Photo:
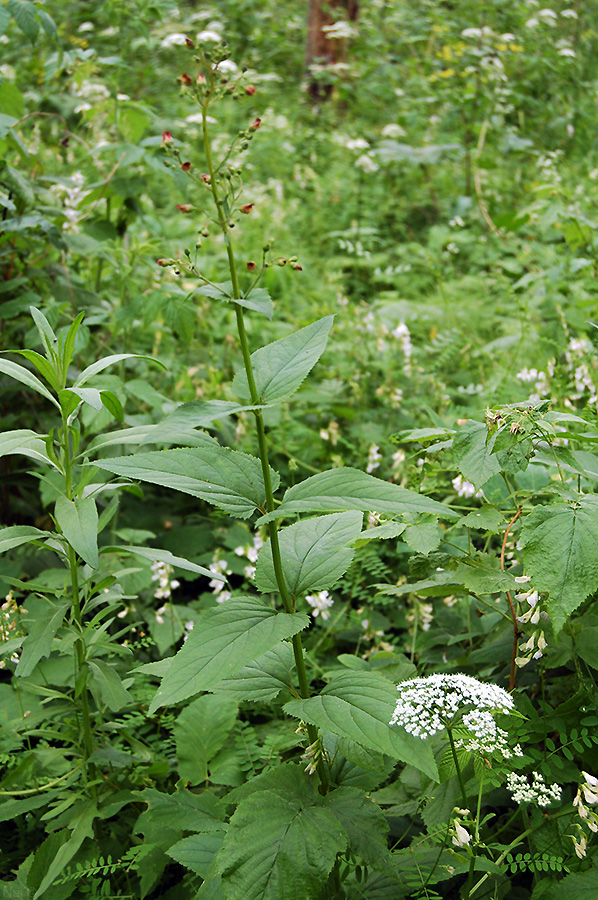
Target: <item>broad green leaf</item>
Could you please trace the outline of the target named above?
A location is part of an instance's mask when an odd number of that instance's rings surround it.
[[[373,673],[349,671],[336,674],[327,686],[318,695],[306,700],[291,700],[283,707],[287,713],[327,731],[412,765],[437,782],[438,774],[432,751],[429,744],[407,733],[404,729],[389,725],[397,700],[396,687],[385,678]]]
[[[34,45],[39,31],[39,25],[36,15],[36,8],[30,0],[7,0],[7,6],[21,31],[29,38]]]
[[[56,520],[65,538],[83,560],[96,570],[99,566],[97,538],[98,520],[97,508],[93,497],[89,497],[72,501],[60,495],[56,501],[55,512]]]
[[[588,627],[584,625],[579,633],[575,637],[575,651],[588,665],[595,669],[598,669],[598,626]]]
[[[233,677],[223,680],[211,689],[216,693],[229,694],[239,701],[265,702],[273,699],[284,689],[289,689],[293,684],[294,657],[291,645],[287,642],[283,642],[265,653],[253,662],[244,667]]]
[[[214,400],[215,401],[191,401],[180,406],[152,428],[153,429],[141,443],[159,443],[165,441],[173,431],[184,431],[191,429],[210,426],[215,422],[236,413],[254,409],[252,406],[244,406],[234,402]]]
[[[282,529],[279,533],[279,539],[282,558],[284,562],[284,576],[290,595],[294,598],[308,590],[321,590],[333,586],[349,567],[354,553],[351,545],[361,532],[362,514],[356,510],[342,513],[306,519]],[[256,588],[264,592],[274,592],[278,590],[270,540],[260,550],[256,568],[255,579]]]
[[[102,401],[100,391],[94,388],[80,388],[70,387],[61,392],[59,398],[64,408],[68,410],[68,414],[77,407],[77,402],[76,398],[86,403],[98,412],[102,409]]]
[[[22,652],[15,671],[16,676],[27,677],[31,673],[39,661],[50,654],[54,638],[63,621],[65,615],[70,606],[70,602],[57,605],[50,603],[43,614],[37,616],[31,628],[22,645]]]
[[[168,551],[155,548],[130,546],[129,545],[111,547],[115,552],[127,552],[144,558],[154,562],[159,562],[220,581],[225,582],[226,578],[188,560],[174,555]]]
[[[96,659],[88,661],[91,677],[91,689],[96,688],[101,700],[111,711],[116,712],[129,705],[133,702],[133,698],[125,688],[115,668],[104,661]]]
[[[93,836],[93,822],[97,815],[97,810],[94,800],[82,801],[72,808],[71,818],[69,822],[69,827],[72,832],[69,838],[60,848],[47,869],[39,887],[33,896],[33,900],[38,900],[47,890],[73,857],[85,839]]]
[[[306,512],[327,512],[348,510],[375,511],[386,514],[429,513],[439,518],[459,518],[458,514],[446,506],[425,496],[380,479],[351,467],[343,467],[325,471],[310,477],[287,490],[281,504],[277,510],[258,520],[258,524],[295,513]]]
[[[40,530],[32,526],[11,526],[6,528],[0,529],[0,554],[28,542],[45,538],[52,534],[49,532]]]
[[[407,526],[403,523],[393,521],[389,521],[379,526],[369,528],[362,532],[356,542],[355,546],[361,546],[367,543],[371,540],[376,540],[380,539],[385,540],[400,536],[404,531]]]
[[[309,622],[308,616],[302,613],[287,614],[277,612],[256,598],[241,597],[230,599],[218,607],[209,610],[200,618],[185,644],[172,660],[160,687],[149,708],[150,715],[161,706],[174,704],[201,691],[207,691],[223,680],[236,674],[241,668],[254,660],[283,640],[291,636],[307,626]]]
[[[224,447],[212,445],[196,448],[154,451],[119,458],[97,461],[94,465],[119,475],[176,489],[211,503],[239,518],[247,518],[256,510],[265,506],[265,491],[260,460],[255,457]],[[279,475],[271,470],[274,491],[279,483]]]
[[[0,35],[4,34],[5,31],[9,24],[10,20],[10,15],[7,8],[4,6],[0,6]]]
[[[486,531],[497,534],[505,527],[505,516],[496,507],[489,505],[485,505],[477,510],[473,510],[462,519],[459,524],[475,529]]]
[[[513,591],[519,588],[514,575],[500,569],[500,561],[496,557],[475,552],[459,563],[449,583],[457,582],[462,584],[469,590],[476,594],[495,593],[508,590]]]
[[[208,764],[224,745],[235,723],[238,711],[237,703],[231,698],[207,694],[194,701],[181,712],[177,719],[174,729],[179,776],[192,785],[198,785],[207,780],[209,776]]]
[[[288,398],[296,391],[323,353],[334,316],[328,316],[287,337],[283,338],[257,350],[251,356],[257,393],[259,402],[264,404]],[[232,386],[233,391],[242,402],[252,402],[245,370],[241,369],[236,373]]]
[[[395,867],[387,844],[388,824],[381,808],[361,790],[350,787],[340,787],[326,795],[324,807],[332,812],[348,834],[349,840],[349,849],[367,864],[380,871],[395,872]]]
[[[403,533],[403,539],[411,549],[420,554],[427,555],[438,547],[442,538],[442,531],[437,521],[423,521],[412,525],[408,525]]]
[[[180,786],[177,791],[172,794],[163,793],[151,788],[136,792],[136,796],[139,800],[148,804],[148,808],[139,819],[135,828],[135,833],[144,833],[144,819],[161,830],[180,832],[187,830],[206,832],[222,831],[226,827],[223,821],[224,815],[219,806],[217,797],[210,793],[194,794]]]
[[[133,445],[152,444],[167,445],[180,444],[185,447],[204,446],[212,446],[217,443],[211,436],[204,432],[195,430],[191,427],[183,426],[162,431],[160,424],[152,425],[134,426],[96,436],[88,447],[87,452],[93,455],[104,447],[119,445]]]
[[[223,833],[199,833],[182,839],[168,850],[167,854],[176,861],[205,879],[214,861],[215,854],[222,848],[224,837]]]
[[[551,506],[538,506],[525,518],[520,539],[523,550],[525,570],[531,577],[535,589],[548,592],[547,607],[555,632],[560,631],[570,615],[586,598],[598,588],[598,495],[584,495],[577,502],[557,503]]]
[[[320,805],[320,799],[315,791],[311,806],[303,797],[295,797],[291,792],[286,796],[270,791],[258,792],[242,801],[231,819],[222,848],[217,857],[225,894],[228,900],[294,900],[318,897],[337,856],[347,846],[347,834],[335,816]]]
[[[466,479],[473,483],[477,489],[481,488],[491,477],[500,471],[500,465],[496,456],[492,454],[492,440],[488,440],[489,434],[487,426],[472,420],[468,420],[465,424],[458,429],[453,440],[453,458],[455,464]]]
[[[154,357],[145,355],[125,353],[126,354],[117,354],[102,358],[89,366],[80,373],[73,383],[73,387],[80,387],[91,378],[108,367],[127,359],[143,359],[153,363],[165,369],[164,364]]]
[[[46,398],[58,408],[60,408],[59,403],[41,381],[27,369],[11,361],[0,358],[0,372],[24,384]]]

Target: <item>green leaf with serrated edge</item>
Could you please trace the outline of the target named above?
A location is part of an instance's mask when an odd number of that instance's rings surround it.
[[[337,744],[339,752],[352,764],[368,771],[372,771],[380,773],[384,773],[386,769],[388,757],[383,754],[373,750],[365,748],[354,741],[344,738],[337,738]]]
[[[491,477],[500,471],[500,465],[496,456],[492,455],[492,440],[489,436],[487,425],[468,419],[465,424],[459,428],[454,437],[452,450],[454,463],[465,478],[474,484],[477,489],[481,488]]]
[[[54,638],[63,621],[65,614],[70,607],[70,603],[64,603],[57,606],[52,603],[41,615],[37,614],[31,628],[22,645],[22,651],[15,672],[18,677],[28,677],[39,661],[50,654]]]
[[[163,432],[158,433],[154,430],[160,426],[152,425],[144,425],[142,426],[134,426],[102,435],[96,436],[87,448],[87,453],[93,455],[105,447],[117,445],[124,445],[161,444],[165,445],[180,444],[186,447],[205,446],[212,446],[217,445],[215,439],[206,433],[189,427],[171,428],[167,434]]]
[[[224,745],[236,721],[238,710],[237,703],[231,698],[207,694],[194,701],[181,712],[177,719],[174,729],[179,776],[184,779],[191,785],[197,785],[207,780],[209,775],[208,764]]]
[[[10,20],[10,15],[6,7],[0,4],[0,35],[4,34],[5,31],[9,24]]]
[[[0,554],[16,547],[34,540],[39,540],[51,536],[50,532],[40,530],[32,526],[11,526],[6,528],[0,529]]]
[[[361,790],[350,787],[339,787],[325,796],[324,807],[332,812],[349,836],[349,849],[364,862],[379,871],[396,873],[396,867],[388,847],[387,840],[389,827],[381,808]]]
[[[271,320],[273,313],[273,304],[268,291],[262,288],[255,288],[250,291],[248,295],[238,298],[234,298],[232,283],[228,281],[220,284],[206,285],[197,290],[196,293],[214,299],[233,303],[265,315]]]
[[[38,900],[47,890],[73,857],[85,839],[93,836],[93,822],[97,815],[97,809],[94,801],[88,800],[80,803],[73,807],[69,824],[72,833],[67,842],[62,845],[47,869],[39,887],[33,896],[33,900]]]
[[[211,503],[239,518],[248,518],[255,510],[265,506],[265,490],[260,459],[225,447],[208,445],[204,447],[156,451],[113,459],[99,460],[94,465],[119,475],[181,491]],[[270,469],[274,491],[278,486],[280,478],[276,472]]]
[[[11,361],[0,358],[0,372],[24,384],[28,387],[40,394],[50,401],[55,407],[60,408],[58,402],[38,378],[25,368]]]
[[[310,477],[287,490],[278,509],[260,518],[257,524],[263,524],[274,519],[302,512],[329,512],[355,509],[365,512],[373,511],[394,515],[409,513],[429,513],[439,518],[459,518],[459,514],[442,504],[429,498],[350,467],[343,467],[325,471]]]
[[[255,409],[255,407],[242,405],[229,401],[191,401],[182,405],[153,427],[153,431],[140,443],[159,442],[170,434],[173,429],[177,430],[209,426],[218,421],[236,413]]]
[[[531,576],[534,588],[548,593],[547,608],[555,633],[559,632],[572,612],[598,587],[598,495],[582,495],[577,502],[557,503],[551,506],[538,506],[525,518],[520,537],[524,560],[525,572]]]
[[[168,551],[155,548],[120,545],[106,548],[106,551],[123,552],[131,553],[149,560],[153,562],[161,562],[165,564],[198,574],[220,581],[225,582],[226,578],[203,567],[181,557],[174,555]]]
[[[479,509],[473,510],[460,520],[459,524],[471,528],[486,531],[497,534],[505,527],[505,515],[493,506],[485,505]]]
[[[442,531],[437,521],[431,522],[422,522],[412,525],[408,525],[402,535],[403,539],[411,549],[420,554],[427,555],[438,547],[442,538]]]
[[[123,354],[116,354],[100,359],[83,370],[73,383],[73,387],[79,387],[91,378],[108,367],[127,359],[142,359],[154,363],[164,370],[166,367],[162,362],[154,357],[140,354],[134,354],[127,353]]]
[[[501,570],[499,560],[486,554],[474,552],[471,557],[461,561],[453,574],[454,581],[462,584],[469,590],[477,594],[492,593],[509,590],[514,591],[518,590],[519,586],[512,574]]]
[[[367,529],[361,533],[354,546],[361,546],[371,540],[385,540],[394,538],[400,536],[404,531],[407,526],[403,523],[391,521],[375,527]]]
[[[93,496],[82,499],[69,500],[65,497],[61,496],[56,499],[55,514],[56,520],[64,536],[79,556],[93,568],[97,569],[99,565],[97,539],[98,517],[96,504]]]
[[[267,702],[273,699],[284,689],[289,689],[293,684],[294,657],[291,645],[287,642],[283,642],[270,650],[240,670],[234,677],[223,680],[211,689],[215,693],[229,694],[239,701]]]
[[[167,854],[174,860],[197,874],[204,880],[207,876],[216,854],[222,847],[224,837],[223,833],[204,833],[202,834],[195,834],[182,839],[167,850]]]
[[[39,25],[36,16],[36,10],[33,4],[27,0],[7,0],[7,5],[17,24],[21,30],[30,40],[33,45],[35,43],[39,30]]]
[[[133,793],[138,800],[148,804],[148,808],[142,815],[135,826],[134,833],[144,833],[145,821],[162,830],[181,832],[187,830],[206,832],[221,831],[225,829],[224,814],[219,805],[217,797],[208,792],[194,794],[180,786],[175,793],[167,794],[151,788]]]
[[[353,556],[352,543],[361,533],[362,515],[358,510],[306,519],[280,530],[279,535],[280,550],[284,561],[284,577],[290,594],[293,598],[309,590],[321,590],[333,586],[349,567]],[[278,590],[272,555],[271,543],[267,542],[260,550],[256,566],[255,581],[256,587],[263,592],[274,592]]]
[[[409,734],[403,729],[395,725],[389,725],[397,700],[396,687],[386,679],[373,673],[349,671],[338,673],[318,695],[306,700],[291,700],[283,708],[288,714],[314,725],[323,730],[354,741],[359,744],[410,764],[434,780],[438,781],[438,773],[429,744]]]
[[[575,643],[574,645],[576,653],[590,666],[595,669],[598,669],[598,627],[588,627],[584,625],[581,631],[575,635]]]
[[[315,322],[297,332],[263,347],[253,353],[251,359],[259,402],[263,404],[286,399],[296,391],[323,353],[334,316],[329,316]],[[236,374],[232,384],[233,391],[242,402],[252,402],[245,370],[241,369]]]
[[[132,703],[133,699],[129,692],[125,689],[119,676],[114,667],[99,659],[88,661],[91,679],[90,684],[91,689],[96,688],[102,702],[113,712],[117,712]]]
[[[268,790],[256,793],[241,802],[231,819],[222,848],[216,858],[227,900],[296,900],[300,898],[318,896],[339,852],[343,851],[347,844],[347,833],[334,815],[321,807],[321,800],[314,787],[311,804],[302,796],[295,796],[291,791],[285,796]]]
[[[256,659],[281,641],[293,635],[307,626],[309,622],[308,616],[302,613],[278,613],[258,599],[250,597],[239,597],[230,599],[216,608],[208,610],[197,622],[188,639],[172,660],[160,687],[149,708],[150,715],[161,706],[174,704],[201,691],[207,691],[227,677],[233,676],[244,666]]]

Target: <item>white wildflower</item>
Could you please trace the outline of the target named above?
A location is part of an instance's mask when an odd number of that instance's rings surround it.
[[[381,133],[383,137],[395,138],[402,137],[406,136],[406,131],[402,127],[395,123],[389,123],[382,129]]]
[[[217,559],[212,561],[209,566],[209,570],[215,575],[221,576],[222,575],[226,576],[233,573],[225,559]],[[209,586],[217,597],[219,603],[231,596],[229,591],[224,592],[225,582],[216,578],[209,581]]]
[[[309,595],[305,598],[307,603],[313,608],[312,615],[315,619],[320,615],[323,621],[329,620],[330,614],[329,610],[332,606],[334,602],[328,591],[324,590],[314,595]]]
[[[378,171],[379,167],[369,154],[364,154],[358,158],[355,162],[356,167],[361,169],[365,174],[371,174]]]
[[[169,48],[175,46],[184,46],[186,43],[186,35],[181,33],[172,33],[163,39],[160,44],[161,48]]]
[[[217,43],[222,41],[222,36],[218,32],[211,30],[207,29],[197,33],[196,37],[197,43],[211,43],[209,42]]]
[[[461,475],[457,475],[452,481],[453,488],[460,497],[469,498],[476,497],[474,498],[479,498],[483,496],[483,492],[481,489],[476,491],[475,485],[467,480]]]
[[[469,845],[471,841],[471,835],[465,827],[456,820],[454,822],[455,834],[452,838],[453,845],[463,848]]]
[[[534,770],[531,785],[527,776],[512,772],[507,775],[507,787],[516,803],[534,803],[542,808],[551,804],[550,803],[561,800],[561,787],[555,783],[547,785],[542,775]]]
[[[573,9],[565,9],[560,12],[561,17],[566,18],[576,19],[579,17],[578,16],[577,12]]]
[[[348,39],[357,35],[358,33],[356,29],[349,23],[343,20],[341,20],[331,25],[323,26],[321,30],[326,34],[327,39]]]
[[[378,468],[380,464],[380,460],[382,459],[382,454],[380,454],[378,445],[372,443],[369,448],[367,464],[366,468],[366,472],[370,474]]]
[[[236,64],[233,60],[229,59],[224,59],[215,66],[215,71],[221,74],[234,74],[238,72],[238,68]]]
[[[564,57],[575,58],[577,53],[571,48],[563,48],[558,51],[558,56]]]
[[[174,571],[173,567],[160,561],[155,561],[150,567],[152,572],[151,581],[158,581],[158,586],[154,593],[155,599],[168,599],[172,596],[172,591],[180,586],[180,581],[171,578]]]

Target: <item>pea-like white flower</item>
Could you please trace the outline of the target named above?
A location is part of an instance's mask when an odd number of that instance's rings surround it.
[[[312,616],[315,618],[319,616],[325,621],[330,618],[330,609],[334,602],[328,591],[324,590],[314,595],[309,595],[305,598],[307,602],[312,608]]]

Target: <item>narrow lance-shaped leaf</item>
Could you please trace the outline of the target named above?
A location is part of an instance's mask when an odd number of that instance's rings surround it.
[[[325,471],[310,477],[287,490],[279,508],[258,520],[260,524],[285,516],[302,512],[338,511],[354,509],[366,512],[372,511],[397,515],[407,513],[429,513],[439,518],[459,518],[458,514],[446,506],[425,496],[379,479],[352,467],[343,467]]]
[[[234,675],[244,666],[256,659],[281,641],[293,635],[307,626],[309,620],[307,615],[300,613],[289,614],[277,612],[257,598],[240,597],[230,599],[221,605],[206,612],[197,623],[186,642],[170,663],[160,687],[149,708],[150,715],[161,706],[176,703],[202,691],[208,691],[224,679]]]
[[[79,387],[95,375],[112,365],[116,364],[127,359],[143,359],[153,363],[164,369],[166,368],[161,361],[153,357],[145,355],[125,353],[126,354],[116,354],[105,357],[93,363],[81,372],[74,382],[73,387]]]
[[[97,461],[95,465],[119,475],[176,489],[214,504],[225,511],[240,518],[247,518],[256,510],[265,506],[265,490],[260,460],[255,457],[214,444],[203,447],[157,451],[125,457]],[[279,475],[271,470],[274,491],[279,483]]]
[[[81,558],[93,568],[99,568],[97,539],[98,517],[95,501],[93,497],[82,499],[69,500],[61,495],[56,502],[55,512],[56,520],[65,538]]]
[[[54,638],[63,621],[66,612],[71,604],[67,602],[59,605],[49,604],[43,614],[37,616],[22,646],[22,651],[15,672],[18,677],[28,677],[39,661],[50,654]]]
[[[50,532],[40,530],[32,526],[11,526],[6,528],[0,529],[0,554],[21,545],[35,540],[39,540],[51,536]]]
[[[333,320],[333,316],[328,316],[313,323],[297,332],[259,349],[251,355],[251,359],[259,402],[264,404],[288,398],[296,391],[321,356],[326,346],[328,336]],[[252,402],[245,370],[241,369],[236,373],[232,386],[233,390],[242,402]]]
[[[356,510],[342,513],[306,519],[282,529],[279,534],[281,554],[284,561],[284,576],[290,594],[292,598],[310,590],[322,590],[333,586],[349,567],[353,556],[352,544],[361,533],[362,514]],[[257,561],[255,583],[259,590],[269,592],[278,590],[272,555],[271,543],[267,542],[262,548]]]
[[[40,380],[27,369],[11,361],[0,358],[0,373],[3,373],[20,382],[45,397],[58,408],[60,408],[58,402]]]
[[[165,564],[198,574],[220,581],[225,582],[226,578],[184,558],[174,555],[169,551],[156,548],[142,547],[125,545],[106,548],[106,550],[113,550],[116,552],[127,552],[144,558],[153,562],[161,562]]]

